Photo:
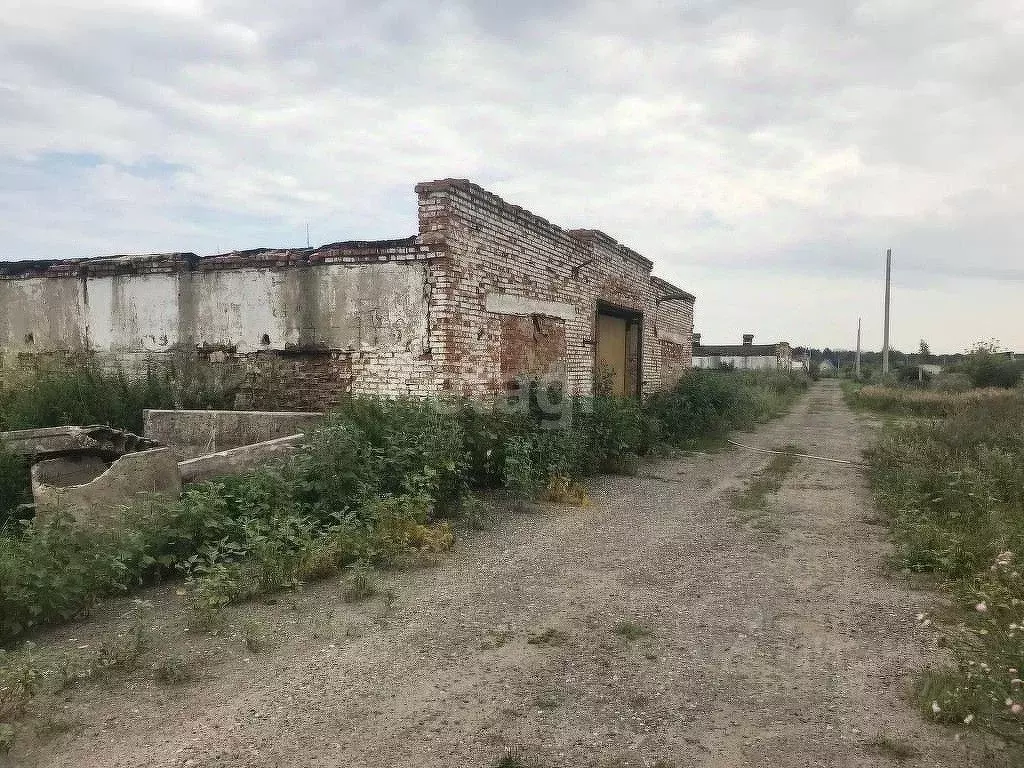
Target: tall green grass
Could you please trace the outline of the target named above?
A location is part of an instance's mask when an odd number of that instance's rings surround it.
[[[182,357],[163,361],[131,376],[121,369],[107,370],[92,360],[77,361],[69,365],[50,365],[28,370],[0,370],[0,431],[71,425],[104,424],[141,434],[144,408],[231,408],[238,386],[206,366],[201,366]],[[0,527],[5,525],[18,505],[28,500],[28,471],[24,460],[12,455],[0,445]]]
[[[1020,398],[1021,392],[999,388],[974,389],[963,391],[937,391],[908,386],[866,386],[860,387],[851,384],[844,388],[847,401],[852,407],[898,416],[933,418],[949,417],[974,408],[980,404],[994,403],[998,406],[998,401],[1013,402]]]
[[[967,724],[993,732],[1009,741],[1024,744],[1024,576],[1024,396],[1017,394],[1006,396],[983,396],[960,402],[946,417],[921,423],[890,426],[870,453],[871,479],[878,505],[888,516],[893,527],[899,563],[910,570],[934,574],[948,586],[961,610],[952,621],[942,622],[953,659],[952,667],[922,677],[918,692],[927,715],[951,723]]]
[[[146,408],[231,408],[238,386],[218,376],[208,367],[194,363],[183,357],[155,363],[133,376],[120,369],[107,369],[89,359],[66,366],[54,366],[25,371],[3,371],[0,380],[0,431],[71,425],[105,424],[138,433],[142,430],[142,411]]]
[[[575,398],[562,419],[543,412],[536,403],[524,409],[483,408],[469,401],[351,398],[309,436],[306,446],[289,460],[260,470],[189,487],[178,501],[150,501],[125,512],[123,527],[107,532],[85,531],[60,518],[46,525],[24,522],[0,540],[0,639],[15,638],[34,626],[68,620],[105,596],[171,575],[185,576],[195,603],[207,611],[262,592],[291,587],[309,579],[336,573],[358,561],[388,563],[411,552],[436,553],[452,543],[449,522],[473,511],[475,490],[500,488],[515,498],[531,499],[553,485],[564,489],[582,478],[602,472],[633,472],[639,460],[662,444],[687,447],[696,440],[778,415],[806,388],[806,381],[793,374],[742,374],[693,371],[674,388],[643,403],[629,397]]]

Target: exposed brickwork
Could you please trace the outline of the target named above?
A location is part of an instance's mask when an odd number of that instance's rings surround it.
[[[533,379],[556,379],[564,384],[566,372],[565,367],[566,338],[564,320],[541,316],[503,315],[500,320],[500,383],[507,391],[515,388],[517,381]]]
[[[421,241],[448,257],[431,263],[436,277],[434,299],[431,305],[431,343],[446,385],[468,395],[486,395],[500,390],[501,317],[485,310],[485,297],[492,292],[569,305],[575,309],[575,318],[565,321],[566,363],[569,387],[574,393],[591,394],[593,386],[595,329],[598,302],[640,312],[644,317],[642,347],[642,389],[645,394],[662,389],[661,350],[656,334],[659,323],[658,289],[650,279],[651,262],[598,230],[566,231],[464,180],[448,180],[417,185]],[[687,323],[685,309],[664,312],[662,322],[685,336],[692,328],[692,300]],[[682,292],[663,282],[677,294]]]
[[[81,352],[119,360],[132,370],[182,354],[241,376],[244,404],[257,408],[328,409],[349,393],[423,396],[443,391],[484,398],[506,390],[510,377],[556,372],[576,394],[593,392],[598,307],[638,313],[641,334],[638,365],[641,390],[645,395],[672,385],[690,364],[693,296],[651,275],[652,262],[596,229],[567,231],[462,179],[417,184],[419,235],[399,240],[337,243],[314,248],[239,251],[203,258],[187,253],[0,264],[0,295],[23,315],[33,305],[27,297],[53,284],[52,299],[61,305],[34,341],[15,313],[7,318],[10,338],[0,338],[0,360]],[[138,314],[116,325],[118,307],[143,305],[152,298],[170,303],[140,330]],[[397,296],[399,301],[360,304],[361,286],[369,284],[382,296]],[[34,280],[32,289],[4,293],[5,282]],[[89,319],[113,323],[101,332]],[[264,295],[281,304],[266,309]],[[0,310],[0,337],[4,332],[4,313]]]
[[[342,398],[350,392],[352,381],[351,361],[347,353],[326,351],[292,353],[262,352],[241,357],[244,373],[244,380],[238,405],[252,410],[327,410],[339,404]]]
[[[670,283],[655,277],[652,282],[660,298],[656,320],[657,334],[660,341],[662,358],[661,371],[661,387],[665,389],[672,388],[686,370],[692,368],[692,341],[694,306],[694,298]]]

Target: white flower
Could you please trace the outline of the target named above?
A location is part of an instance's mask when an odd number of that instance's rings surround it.
[[[933,713],[937,714],[941,712],[941,708],[936,700],[931,703],[931,709]]]
[[[984,602],[980,602],[975,605],[975,611],[983,613],[987,611],[987,606]]]
[[[969,714],[963,720],[964,724],[968,725],[972,723],[974,719],[975,716],[973,714]]]

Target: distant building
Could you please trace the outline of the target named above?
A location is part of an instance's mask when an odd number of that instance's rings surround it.
[[[744,370],[767,369],[779,368],[788,370],[794,368],[792,349],[788,342],[754,345],[754,334],[743,334],[741,345],[705,345],[701,343],[700,334],[693,333],[692,353],[693,367],[709,369],[722,368],[732,368]]]

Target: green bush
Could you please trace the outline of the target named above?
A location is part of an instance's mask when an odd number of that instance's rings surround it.
[[[0,536],[0,639],[15,637],[37,624],[69,620],[91,607],[101,597],[123,591],[139,583],[150,564],[146,554],[144,538],[131,530],[107,533],[88,530],[75,525],[65,518],[58,518],[43,527],[28,523],[18,536]]]
[[[973,386],[977,388],[994,387],[1009,389],[1017,386],[1020,382],[1024,363],[989,354],[982,354],[976,356],[968,365],[967,372]]]
[[[781,414],[808,385],[807,377],[797,372],[777,371],[729,372],[694,370],[681,378],[676,387],[669,391],[652,396],[647,403],[647,411],[660,422],[662,438],[672,445],[686,446],[699,439],[723,435],[732,429],[749,429],[757,423]]]

